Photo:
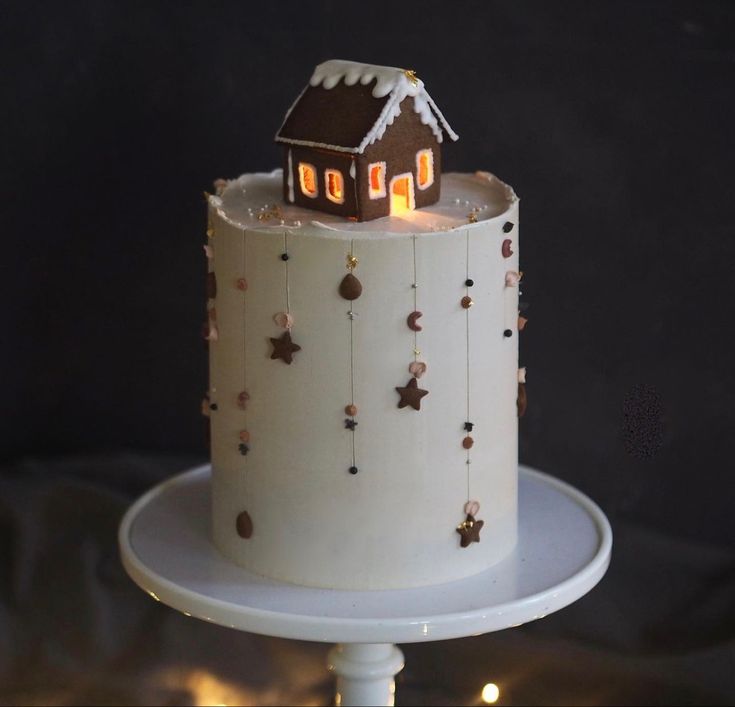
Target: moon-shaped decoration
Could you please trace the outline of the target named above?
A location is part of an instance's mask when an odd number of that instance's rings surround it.
[[[422,312],[418,311],[413,311],[407,318],[407,324],[409,328],[413,331],[417,332],[422,331],[422,326],[418,324],[417,320],[422,316]]]

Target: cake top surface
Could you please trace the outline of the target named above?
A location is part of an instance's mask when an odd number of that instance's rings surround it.
[[[406,98],[413,98],[413,110],[419,115],[422,124],[429,126],[437,141],[441,143],[445,133],[452,141],[458,138],[426,90],[423,82],[410,70],[339,60],[329,60],[317,66],[308,84],[290,108],[275,138],[277,142],[334,150],[354,154],[362,154],[367,147],[382,138],[388,126],[392,124],[401,111],[401,105]]]
[[[488,172],[442,174],[441,196],[438,202],[426,208],[370,221],[357,222],[343,217],[306,209],[283,202],[282,169],[277,169],[270,173],[251,173],[232,180],[217,180],[217,194],[208,196],[211,206],[217,209],[221,216],[237,227],[253,230],[298,230],[309,234],[333,237],[339,234],[358,235],[362,238],[388,237],[395,234],[420,234],[470,228],[485,221],[503,218],[519,199],[512,188]]]

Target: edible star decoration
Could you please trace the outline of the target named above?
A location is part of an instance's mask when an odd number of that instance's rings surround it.
[[[400,394],[400,400],[398,404],[398,408],[403,408],[409,406],[418,411],[420,410],[421,399],[429,393],[429,391],[418,388],[418,380],[414,377],[403,387],[396,387],[395,390]]]
[[[292,341],[290,332],[286,331],[280,338],[269,338],[274,348],[270,358],[274,360],[279,359],[283,360],[287,364],[291,364],[293,360],[293,354],[301,350],[301,347]]]
[[[472,515],[468,514],[466,520],[457,527],[456,530],[459,534],[461,538],[460,544],[462,548],[465,548],[474,542],[480,543],[480,532],[484,524],[484,521],[475,519]]]

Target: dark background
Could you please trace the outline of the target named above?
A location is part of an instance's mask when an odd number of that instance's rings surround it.
[[[44,483],[97,484],[117,495],[121,509],[140,489],[206,455],[198,404],[206,387],[205,352],[199,335],[204,305],[204,191],[216,179],[280,165],[280,152],[271,140],[286,110],[321,60],[339,58],[415,68],[461,139],[444,148],[445,170],[490,170],[514,186],[521,198],[521,258],[529,321],[521,342],[521,364],[528,367],[529,410],[521,425],[521,460],[573,483],[600,503],[616,529],[619,584],[645,575],[647,584],[619,597],[618,612],[587,633],[611,645],[616,618],[640,609],[637,648],[671,644],[670,628],[683,616],[695,616],[680,629],[678,651],[733,645],[735,610],[726,598],[735,582],[732,464],[734,431],[732,355],[725,343],[734,314],[735,4],[728,2],[427,2],[159,3],[88,2],[4,3],[0,12],[3,122],[1,299],[4,321],[0,363],[5,402],[0,431],[5,496],[0,497],[0,531],[13,574],[24,561],[17,514]],[[693,569],[681,557],[717,554],[718,562]],[[670,686],[684,679],[679,663],[657,679]],[[719,591],[716,610],[703,619],[696,609]],[[652,628],[655,607],[672,596],[675,600]],[[735,698],[731,681],[708,696]],[[686,667],[695,684],[714,682]],[[612,573],[596,592],[617,586]],[[563,617],[541,623],[563,630]],[[639,682],[630,694],[648,695]]]

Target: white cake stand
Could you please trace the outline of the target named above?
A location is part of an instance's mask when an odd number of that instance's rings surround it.
[[[231,628],[285,638],[338,643],[329,653],[328,666],[337,676],[337,705],[394,705],[395,676],[403,667],[403,655],[395,643],[441,640],[498,631],[544,617],[576,601],[595,586],[609,566],[613,532],[599,507],[573,487],[540,472],[520,467],[519,503],[520,519],[518,547],[510,557],[484,573],[460,581],[418,589],[363,592],[316,589],[275,582],[241,569],[221,557],[210,541],[210,466],[203,466],[181,474],[149,491],[128,510],[120,526],[119,539],[123,564],[134,581],[152,597],[188,615]]]

